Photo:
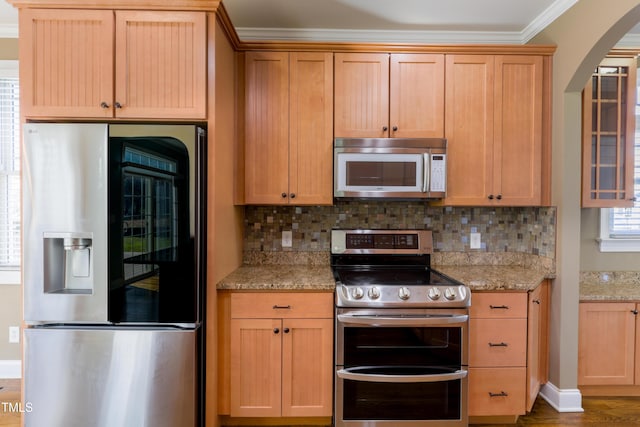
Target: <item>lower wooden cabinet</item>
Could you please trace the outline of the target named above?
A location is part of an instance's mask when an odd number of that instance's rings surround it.
[[[584,395],[607,394],[611,393],[612,388],[584,387],[588,386],[627,386],[627,392],[631,392],[631,386],[640,386],[640,363],[638,357],[640,352],[637,348],[640,343],[640,331],[638,327],[638,314],[639,305],[634,302],[581,302],[579,308],[578,384]],[[618,394],[626,394],[622,388],[614,393]]]
[[[330,417],[332,413],[333,375],[333,295],[329,293],[243,292],[229,295],[229,380],[228,384],[229,406],[228,414],[232,417]],[[219,405],[223,414],[225,405]]]
[[[547,371],[547,329],[548,283],[545,281],[531,292],[496,292],[474,293],[470,312],[469,377],[469,417],[510,417],[515,418],[531,410],[541,384],[546,382]]]

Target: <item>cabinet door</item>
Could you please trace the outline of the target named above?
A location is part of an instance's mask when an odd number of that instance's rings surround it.
[[[633,303],[579,303],[579,336],[578,359],[578,385],[629,385],[634,383],[634,369],[635,319],[633,312],[637,306]]]
[[[444,137],[444,54],[392,54],[390,65],[390,121],[390,137]]]
[[[546,346],[544,345],[545,335],[544,321],[543,316],[546,311],[546,285],[544,282],[529,294],[528,304],[527,335],[527,398],[526,405],[527,411],[531,411],[533,405],[538,394],[541,384],[544,380],[542,372],[546,364],[542,363],[543,359],[543,354],[546,350]]]
[[[389,137],[389,54],[361,53],[335,53],[335,105],[334,116],[336,137]]]
[[[283,323],[283,342],[282,417],[331,416],[332,412],[333,378],[333,321],[329,319],[285,319]]]
[[[496,198],[496,204],[511,206],[522,206],[539,205],[541,201],[542,145],[542,99],[543,67],[542,58],[538,56],[496,56],[495,61],[494,136],[494,183],[493,192]]]
[[[582,207],[634,207],[634,154],[635,132],[636,88],[637,63],[635,58],[605,58],[597,68],[583,91],[583,139],[582,180]]]
[[[113,116],[113,36],[114,20],[112,11],[90,10],[20,9],[20,50],[21,106],[26,117],[77,117],[108,118]]]
[[[289,146],[289,54],[285,52],[246,52],[245,69],[246,74],[245,91],[246,124],[245,133],[245,203],[250,204],[288,204]]]
[[[282,321],[278,319],[232,319],[230,323],[231,348],[230,353],[231,368],[230,377],[230,415],[234,417],[278,417],[281,413],[281,371]]]
[[[447,173],[447,194],[444,204],[449,205],[457,205],[474,206],[491,204],[490,196],[495,197],[493,190],[493,154],[494,120],[493,116],[494,96],[494,57],[485,55],[446,55],[446,70],[445,135],[448,140]]]
[[[116,77],[115,96],[116,116],[125,118],[206,118],[206,76],[207,58],[206,16],[205,12],[147,11],[116,11]]]
[[[289,203],[310,205],[333,204],[333,66],[331,53],[312,53],[290,53],[290,99],[289,112],[290,116],[289,165]]]

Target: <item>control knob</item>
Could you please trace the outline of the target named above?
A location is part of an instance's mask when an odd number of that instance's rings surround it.
[[[450,287],[445,290],[445,298],[448,300],[452,300],[456,299],[457,295],[455,288]]]
[[[405,287],[400,287],[398,291],[398,295],[400,299],[404,300],[408,300],[410,297],[410,292],[409,288]]]
[[[381,294],[380,295],[380,291],[377,287],[373,287],[368,290],[368,295],[370,299],[375,300],[379,298]]]
[[[441,291],[437,288],[433,287],[428,290],[428,297],[432,300],[438,300],[441,296]]]
[[[360,299],[364,296],[364,292],[362,288],[361,287],[357,287],[353,289],[351,293],[353,298],[358,300]]]

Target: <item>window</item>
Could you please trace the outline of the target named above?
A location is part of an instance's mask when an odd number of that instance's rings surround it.
[[[18,67],[17,61],[0,61],[0,270],[18,270],[20,265],[20,127],[19,102]]]
[[[634,162],[634,193],[636,200],[633,208],[610,208],[601,210],[600,239],[600,250],[603,252],[640,252],[640,102],[640,77],[638,77],[636,92],[636,122]]]

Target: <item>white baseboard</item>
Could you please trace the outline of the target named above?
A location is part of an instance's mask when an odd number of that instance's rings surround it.
[[[559,412],[584,412],[582,405],[582,397],[579,389],[560,389],[551,383],[547,383],[540,389],[540,396],[546,400],[551,406]]]
[[[22,368],[20,360],[0,360],[0,378],[7,379],[17,379],[21,378]]]

